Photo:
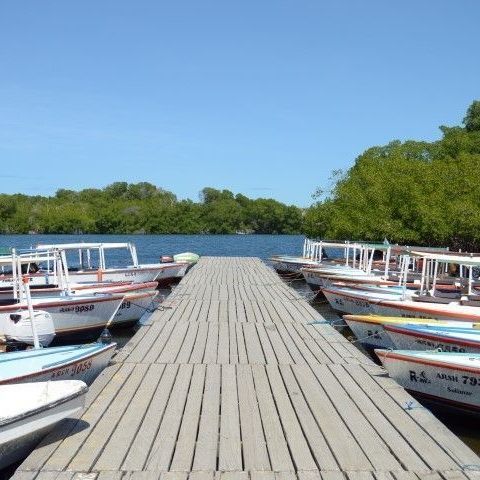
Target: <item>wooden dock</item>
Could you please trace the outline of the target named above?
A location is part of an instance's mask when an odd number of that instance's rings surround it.
[[[65,421],[27,458],[14,475],[14,480],[214,480],[345,480],[472,480],[480,478],[480,459],[429,412],[421,406],[369,359],[328,324],[309,324],[322,318],[299,294],[282,282],[276,274],[256,258],[209,258],[201,259],[166,301],[166,310],[154,312],[148,324],[141,328],[91,387],[86,409],[80,418]]]

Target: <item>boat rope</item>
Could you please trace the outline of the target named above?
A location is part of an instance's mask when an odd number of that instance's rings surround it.
[[[404,406],[403,409],[407,411],[415,409],[425,409],[425,407],[419,403],[414,401],[415,400],[409,400],[411,401],[406,401]]]
[[[333,327],[338,328],[348,327],[348,324],[344,322],[340,319],[338,319],[342,321],[339,322],[335,320],[330,321],[328,320],[318,320],[307,323],[307,325],[329,325]]]
[[[369,338],[377,336],[379,334],[374,332],[364,337],[358,338],[355,340],[351,340],[349,341],[353,344],[360,342],[360,343]]]

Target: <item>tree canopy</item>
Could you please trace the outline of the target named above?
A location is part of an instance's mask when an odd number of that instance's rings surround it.
[[[392,141],[388,145],[369,148],[357,158],[350,169],[337,177],[332,190],[320,198],[307,210],[304,220],[304,229],[307,234],[324,238],[343,239],[381,240],[387,237],[390,241],[407,244],[442,245],[471,251],[480,249],[480,189],[477,181],[480,171],[480,101],[474,101],[468,110],[464,122],[465,127],[440,127],[443,137],[435,142],[409,141]]]
[[[178,200],[174,194],[147,182],[134,183],[116,182],[101,189],[88,188],[78,191],[59,189],[53,197],[0,194],[0,230],[4,233],[149,233],[234,233],[238,232],[259,233],[299,233],[301,229],[302,212],[298,207],[285,205],[273,199],[252,199],[240,194],[236,195],[228,190],[219,190],[209,187],[203,189],[200,196],[201,202],[195,203],[190,200]]]

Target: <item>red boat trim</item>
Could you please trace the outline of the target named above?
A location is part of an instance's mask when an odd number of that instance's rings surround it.
[[[373,300],[367,296],[357,295],[357,296],[341,292],[333,291],[327,288],[322,288],[322,291],[325,292],[347,298],[364,300],[371,304],[385,306],[399,310],[413,311],[419,313],[434,315],[445,316],[454,318],[468,319],[474,323],[477,318],[480,322],[480,314],[476,315],[472,313],[462,313],[447,311],[428,309],[422,309],[417,306],[403,305],[401,304],[402,300],[397,301],[385,300]],[[421,301],[415,304],[417,305],[421,306]]]
[[[371,301],[372,300],[370,297],[366,296],[358,295],[354,295],[346,293],[340,293],[336,291],[333,291],[327,288],[322,288],[322,291],[336,295],[342,296],[346,298],[354,299],[358,299],[367,301]],[[379,304],[381,300],[374,300],[375,304]],[[389,292],[384,292],[387,293]]]
[[[102,293],[117,293],[132,292],[149,289],[150,290],[156,289],[158,285],[158,281],[154,281],[150,282],[140,283],[126,285],[115,287],[109,288],[111,287],[99,287],[109,289]],[[101,293],[103,292],[98,292]]]
[[[99,303],[113,301],[119,301],[124,297],[120,295],[110,295],[106,292],[104,298],[93,298],[86,300],[85,299],[71,300],[67,302],[63,301],[47,303],[36,303],[33,305],[34,309],[45,309],[51,307],[66,306],[82,304],[89,303],[87,304],[95,303]],[[26,304],[19,303],[6,306],[0,306],[0,312],[4,312],[20,310],[24,310],[28,308]]]
[[[406,305],[400,305],[395,302],[389,301],[387,300],[383,300],[377,303],[379,305],[385,306],[396,309],[401,310],[413,311],[426,314],[430,314],[442,316],[446,316],[454,318],[468,319],[473,322],[476,320],[480,320],[480,314],[476,315],[472,313],[463,313],[447,311],[428,309],[422,309],[414,306]],[[421,302],[416,302],[420,305],[421,305]]]
[[[383,323],[367,319],[368,318],[363,319],[359,318],[344,318],[345,322],[364,323],[374,325],[381,327],[385,325]],[[343,314],[343,316],[344,316],[351,317],[349,316],[359,317],[359,315],[349,315]]]
[[[404,355],[393,351],[383,351],[378,349],[374,351],[379,357],[390,358],[406,362],[418,363],[419,364],[436,367],[447,368],[445,369],[455,370],[478,374],[480,373],[480,367],[467,367],[459,365],[452,365],[452,364],[440,361],[409,356]]]
[[[58,369],[58,367],[51,367],[51,368],[43,370],[40,372],[35,373],[11,378],[6,381],[0,381],[0,385],[15,383],[18,383],[19,380],[23,380],[33,378]],[[64,365],[60,368],[64,368],[73,364],[87,360],[93,357],[97,356],[106,352],[110,349],[115,348],[117,344],[113,342],[112,344],[101,350],[96,352],[93,352],[89,355],[79,360],[74,360]]]
[[[125,300],[123,301],[128,301],[140,299],[148,297],[152,297],[156,296],[158,292],[151,291],[147,291],[149,292],[145,292],[136,294],[131,294],[127,296],[125,296]]]
[[[456,340],[449,337],[444,337],[442,336],[440,341],[438,335],[430,334],[422,332],[413,332],[407,329],[402,329],[402,327],[392,325],[388,324],[384,324],[384,330],[390,331],[404,335],[413,337],[417,337],[434,341],[443,343],[447,343],[459,345],[463,346],[476,347],[480,348],[480,342],[476,342],[465,340]]]

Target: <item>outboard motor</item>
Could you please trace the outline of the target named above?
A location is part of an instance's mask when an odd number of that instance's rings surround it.
[[[31,321],[28,310],[20,310],[14,313],[6,313],[0,314],[0,324],[7,342],[16,342],[34,346],[34,341],[32,331]],[[47,311],[34,310],[34,320],[39,339],[39,343],[44,347],[49,345],[53,340],[55,336],[55,329],[52,317]]]

